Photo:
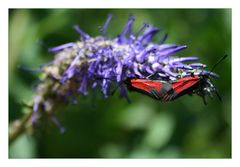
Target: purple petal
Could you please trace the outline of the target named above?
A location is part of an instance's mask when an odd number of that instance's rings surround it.
[[[152,74],[154,73],[149,65],[143,65],[142,68],[145,73],[146,70],[147,73]]]
[[[183,57],[179,58],[174,58],[168,62],[171,64],[178,62],[182,62],[191,61],[195,61],[199,59],[198,57]]]
[[[172,49],[178,47],[178,45],[174,44],[163,44],[161,45],[156,45],[158,46],[158,50],[159,52],[164,51],[170,49]]]
[[[105,38],[107,29],[109,23],[112,18],[112,14],[109,14],[106,21],[102,27],[102,36],[104,36]]]
[[[138,68],[138,64],[136,63],[134,63],[134,65],[133,70],[135,75],[142,76],[142,75],[139,70]]]
[[[118,62],[117,65],[116,70],[117,78],[117,82],[120,82],[121,80],[122,70],[123,66],[121,62]]]
[[[140,28],[135,35],[137,37],[141,34],[139,33],[143,33],[141,32],[146,28],[150,26],[148,23],[143,23],[142,27],[140,27]]]
[[[188,70],[192,70],[193,68],[191,66],[182,64],[177,64],[172,66],[175,68],[184,69]]]
[[[85,39],[89,39],[90,37],[88,34],[81,30],[79,26],[77,25],[76,24],[73,28]]]
[[[159,28],[156,28],[150,25],[145,31],[141,37],[140,35],[138,39],[142,44],[143,45],[144,45],[151,41],[152,39],[160,30]]]
[[[207,66],[207,65],[199,63],[193,63],[188,65],[192,66],[190,67],[197,68],[206,68]]]
[[[97,84],[96,80],[94,83],[93,81],[92,88],[93,89],[95,89],[97,85]]]
[[[129,36],[132,35],[132,25],[135,19],[132,15],[130,15],[126,25],[125,26],[123,30],[118,37],[118,42],[121,43],[125,43],[126,42],[126,38],[127,32]]]
[[[85,96],[88,94],[87,89],[87,77],[85,76],[82,77],[82,82],[78,90],[80,92]]]
[[[120,87],[120,96],[126,98],[126,99],[128,102],[129,104],[131,102],[127,92],[128,92],[126,87],[124,87],[126,86],[122,84],[118,87]]]
[[[48,49],[49,52],[58,52],[64,49],[75,46],[76,44],[72,42],[71,42],[69,43],[68,43],[61,45],[51,48]]]
[[[102,91],[106,99],[108,97],[109,93],[108,86],[109,88],[109,81],[107,79],[103,79],[102,84]]]
[[[39,106],[39,104],[35,102],[33,106],[33,112],[31,120],[33,124],[34,123],[35,123],[37,119],[37,114]]]
[[[187,46],[185,45],[181,45],[183,46],[179,46],[175,48],[170,49],[166,49],[165,51],[160,52],[160,55],[163,56],[167,56],[175,53],[187,48]]]
[[[164,78],[169,77],[165,74],[161,73],[157,73],[158,76],[162,78]]]
[[[75,72],[75,68],[76,70],[75,66],[78,62],[81,56],[81,54],[78,54],[67,69],[64,73],[62,78],[61,83],[63,83],[68,79],[69,79],[74,76]]]
[[[151,66],[151,67],[154,72],[161,71],[163,68],[164,67],[160,64],[156,62],[155,64],[154,62]]]
[[[151,48],[147,50],[142,51],[140,54],[136,55],[136,59],[139,63],[143,63],[148,55],[153,52],[156,52],[158,50],[154,47]]]
[[[175,77],[177,77],[177,74],[174,73],[166,66],[161,70],[166,73],[170,76]]]

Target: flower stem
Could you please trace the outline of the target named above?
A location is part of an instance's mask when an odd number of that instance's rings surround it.
[[[12,131],[12,133],[10,130],[9,137],[9,145],[10,145],[24,132],[25,132],[27,126],[26,126],[32,115],[33,111],[32,110],[30,111],[23,116],[23,118],[14,122],[13,123],[13,127],[14,127]]]

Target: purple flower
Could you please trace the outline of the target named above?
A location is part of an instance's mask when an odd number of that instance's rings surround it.
[[[86,96],[89,90],[98,87],[100,87],[105,97],[109,96],[114,85],[118,87],[121,95],[127,98],[127,90],[124,83],[128,78],[148,78],[169,81],[174,81],[181,77],[188,76],[193,73],[201,72],[215,77],[217,75],[201,69],[206,67],[206,65],[199,63],[186,63],[198,60],[198,57],[177,57],[176,54],[187,47],[186,45],[168,44],[164,44],[167,37],[167,34],[162,37],[158,43],[152,42],[152,38],[161,30],[147,23],[144,23],[135,34],[132,30],[132,26],[134,22],[135,18],[131,15],[121,33],[116,36],[115,38],[111,39],[106,36],[107,28],[113,15],[109,15],[106,21],[101,28],[102,35],[96,37],[92,37],[77,26],[73,26],[80,36],[80,40],[76,42],[72,42],[48,49],[49,51],[55,54],[55,59],[41,68],[44,75],[43,82],[37,87],[37,94],[34,99],[34,108],[35,114],[40,108],[43,110],[50,113],[56,102],[56,100],[68,99],[79,93]]]

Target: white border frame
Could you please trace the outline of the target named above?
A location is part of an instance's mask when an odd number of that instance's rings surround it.
[[[0,137],[1,135],[0,144],[0,158],[1,166],[16,166],[21,167],[34,166],[56,166],[60,167],[73,166],[110,166],[145,166],[149,165],[154,166],[192,166],[196,167],[211,166],[234,166],[239,163],[240,157],[240,117],[239,102],[238,98],[240,98],[240,84],[238,71],[240,71],[238,66],[240,54],[239,52],[240,36],[240,24],[239,20],[240,16],[239,0],[158,0],[83,0],[68,0],[68,1],[52,0],[1,0],[0,5],[0,19],[1,23],[0,38],[1,43],[0,52],[0,73],[1,83],[0,90],[1,94],[0,105]],[[104,159],[55,159],[45,160],[41,159],[33,160],[18,160],[8,159],[8,118],[8,93],[8,8],[232,8],[232,91],[232,159],[225,159],[221,160],[215,159],[197,159],[199,160],[191,159],[134,159],[122,160]]]

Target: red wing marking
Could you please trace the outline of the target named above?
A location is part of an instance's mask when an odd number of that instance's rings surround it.
[[[174,91],[178,93],[183,91],[189,88],[194,85],[198,82],[199,82],[199,76],[187,76],[189,77],[185,77],[178,80],[172,83],[172,87],[174,90]]]
[[[152,89],[154,89],[159,92],[160,92],[160,91],[162,87],[162,83],[158,81],[154,81],[143,79],[132,79],[130,80],[131,86],[133,86],[135,88],[143,90],[149,93]]]

